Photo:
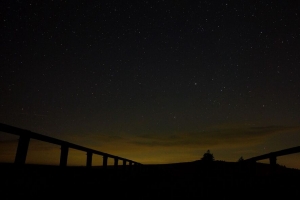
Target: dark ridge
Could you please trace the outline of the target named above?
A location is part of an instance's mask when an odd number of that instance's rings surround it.
[[[269,169],[271,165],[258,163],[254,165],[249,165],[241,163],[218,161],[209,162],[197,161],[192,162],[155,165],[144,165],[143,170],[128,170],[116,169],[112,166],[105,169],[98,167],[87,168],[85,167],[69,167],[63,168],[55,166],[35,165],[25,165],[21,166],[4,163],[0,164],[1,174],[1,195],[7,199],[27,198],[32,199],[58,199],[63,198],[74,199],[100,198],[111,198],[152,199],[165,198],[169,199],[176,198],[198,198],[213,199],[217,198],[228,199],[252,199],[257,197],[262,198],[271,198],[275,197],[290,198],[299,193],[299,186],[300,170],[291,169],[279,166],[276,172],[271,174]]]

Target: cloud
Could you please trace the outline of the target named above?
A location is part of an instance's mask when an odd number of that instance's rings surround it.
[[[283,132],[289,132],[297,130],[300,130],[300,127],[269,126],[264,127],[245,127],[225,128],[221,129],[207,130],[196,132],[191,132],[187,133],[183,132],[170,135],[160,135],[156,134],[150,135],[150,134],[135,138],[130,142],[135,145],[157,147],[161,146],[168,147],[200,147],[223,146],[230,146],[228,145],[236,146],[251,145],[256,144],[260,142],[270,136],[276,134]]]
[[[78,136],[77,144],[118,156],[131,158],[146,159],[150,159],[153,157],[158,157],[162,154],[165,159],[168,157],[177,157],[179,153],[193,154],[193,152],[199,153],[198,150],[209,149],[218,149],[222,150],[227,149],[238,149],[255,145],[262,143],[270,137],[282,133],[287,133],[300,130],[300,127],[271,126],[259,127],[227,126],[221,126],[210,128],[197,132],[180,132],[172,134],[170,133],[158,133],[138,135],[122,134],[116,135],[100,134],[89,134],[89,136],[82,138],[80,143],[80,136]]]
[[[111,154],[145,163],[163,163],[185,161],[198,159],[200,153],[202,156],[202,151],[209,149],[213,149],[221,155],[226,156],[222,154],[225,150],[227,154],[235,154],[239,150],[239,155],[246,155],[250,156],[249,151],[253,148],[247,148],[242,154],[241,151],[246,147],[257,145],[279,134],[285,134],[299,131],[300,127],[275,126],[255,127],[247,127],[240,125],[223,125],[208,128],[204,130],[191,132],[163,133],[143,134],[143,135],[123,133],[106,134],[102,133],[96,133],[90,132],[83,135],[75,134],[64,138],[64,140],[83,146]],[[60,146],[34,140],[31,140],[28,155],[28,161],[34,163],[38,162],[42,158],[42,162],[46,163],[51,162],[58,163],[60,154]],[[17,145],[17,140],[0,141],[0,160],[13,160]],[[85,164],[86,154],[75,151],[73,154],[70,150],[70,161],[81,163]],[[258,154],[254,152],[252,154]]]

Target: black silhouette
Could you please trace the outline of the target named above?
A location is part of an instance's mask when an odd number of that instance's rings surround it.
[[[244,160],[245,159],[241,156],[238,161],[239,162],[243,162]]]
[[[292,169],[276,164],[276,157],[298,152],[300,151],[300,147],[296,147],[275,152],[243,160],[243,156],[236,162],[215,161],[213,154],[208,150],[200,160],[192,162],[157,165],[145,165],[123,158],[73,144],[14,127],[6,125],[0,123],[0,131],[22,136],[16,154],[16,159],[15,163],[0,163],[0,170],[1,174],[0,189],[1,199],[18,199],[22,198],[37,199],[55,199],[67,197],[69,199],[87,199],[98,195],[100,190],[103,196],[111,194],[114,198],[147,199],[173,199],[177,198],[188,199],[239,199],[242,197],[244,199],[269,198],[273,199],[278,198],[291,199],[296,195],[300,187],[300,170]],[[24,140],[24,136],[62,145],[61,146],[61,157],[60,166],[33,165],[25,164],[26,154],[27,153],[29,140]],[[67,166],[68,148],[75,148],[87,152],[87,158],[86,167],[73,167]],[[98,154],[103,156],[103,167],[92,166],[92,158],[93,154]],[[255,163],[257,160],[270,158],[270,164]],[[107,165],[107,158],[114,158],[114,165]],[[123,163],[123,167],[119,167],[119,161]]]
[[[201,159],[201,160],[206,161],[214,161],[214,157],[213,154],[210,153],[210,150],[207,150],[206,154],[205,152],[202,158]]]

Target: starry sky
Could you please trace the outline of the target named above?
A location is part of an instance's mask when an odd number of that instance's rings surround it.
[[[107,0],[95,1],[8,1],[1,1],[0,105],[0,122],[6,124],[26,129],[63,140],[144,163],[168,163],[198,160],[209,148],[216,160],[237,161],[240,157],[247,158],[300,145],[300,1],[241,1],[235,0],[213,1],[181,1],[177,0],[143,1],[136,0],[128,1]],[[30,144],[27,163],[59,163],[59,147],[32,140]],[[0,133],[0,161],[13,161],[18,137]],[[289,167],[300,168],[300,153],[278,158],[278,163]],[[85,153],[71,150],[69,164],[85,165]],[[100,163],[102,158],[95,158]]]

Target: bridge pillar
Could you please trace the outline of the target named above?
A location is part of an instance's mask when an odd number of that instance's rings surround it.
[[[132,161],[129,161],[129,169],[131,172],[132,168],[132,163],[133,165]]]
[[[15,158],[15,162],[13,163],[18,164],[25,164],[28,148],[30,140],[30,137],[28,136],[21,135],[19,138],[19,140],[16,154]]]
[[[61,144],[61,149],[60,162],[60,166],[64,167],[67,166],[67,162],[68,154],[69,147],[67,145],[63,144],[62,146]]]
[[[126,170],[126,160],[123,160],[123,170]]]
[[[117,169],[118,167],[118,158],[114,158],[114,168]]]
[[[86,165],[89,169],[92,165],[92,154],[93,156],[92,152],[87,152],[87,156]]]
[[[103,155],[103,168],[106,169],[107,167],[107,163],[108,157],[105,155]]]

